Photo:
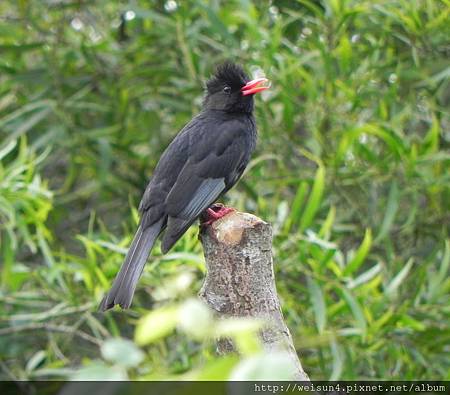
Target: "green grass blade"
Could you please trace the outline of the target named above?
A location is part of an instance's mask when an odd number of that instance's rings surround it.
[[[353,274],[363,263],[366,257],[370,250],[372,243],[372,237],[370,229],[366,229],[365,235],[363,240],[355,255],[351,261],[347,265],[344,270],[343,274],[346,276]]]
[[[307,203],[302,215],[300,222],[299,231],[302,232],[311,225],[320,206],[325,185],[325,168],[321,165],[319,165],[316,174],[310,195]]]

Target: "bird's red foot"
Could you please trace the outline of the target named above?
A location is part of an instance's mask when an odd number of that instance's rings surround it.
[[[228,214],[228,213],[236,211],[234,208],[224,206],[224,205],[220,203],[216,203],[211,206],[207,209],[204,212],[202,216],[202,226],[208,226],[212,224],[212,223]]]

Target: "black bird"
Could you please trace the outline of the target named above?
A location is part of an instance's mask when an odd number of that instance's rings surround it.
[[[207,81],[206,92],[201,112],[184,127],[170,144],[162,155],[152,177],[145,191],[139,207],[141,217],[139,225],[126,257],[110,291],[101,302],[100,309],[104,311],[118,305],[125,309],[130,306],[137,283],[156,238],[164,231],[161,248],[163,253],[167,252],[206,209],[211,222],[226,214],[230,209],[225,208],[215,211],[209,208],[219,197],[230,189],[240,178],[250,159],[251,154],[255,147],[257,131],[253,114],[253,94],[268,89],[266,78],[259,78],[251,81],[240,66],[229,62],[218,67],[213,77]]]

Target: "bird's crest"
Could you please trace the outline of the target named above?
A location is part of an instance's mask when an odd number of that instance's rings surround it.
[[[206,85],[208,92],[212,93],[223,88],[224,84],[232,87],[233,88],[239,88],[246,84],[249,79],[247,75],[244,71],[241,66],[229,61],[228,61],[218,66],[213,76],[207,81]]]

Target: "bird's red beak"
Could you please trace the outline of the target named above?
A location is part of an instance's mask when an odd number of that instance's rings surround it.
[[[244,96],[248,95],[252,95],[270,88],[270,84],[268,79],[261,77],[248,82],[246,85],[241,88],[242,95]]]

